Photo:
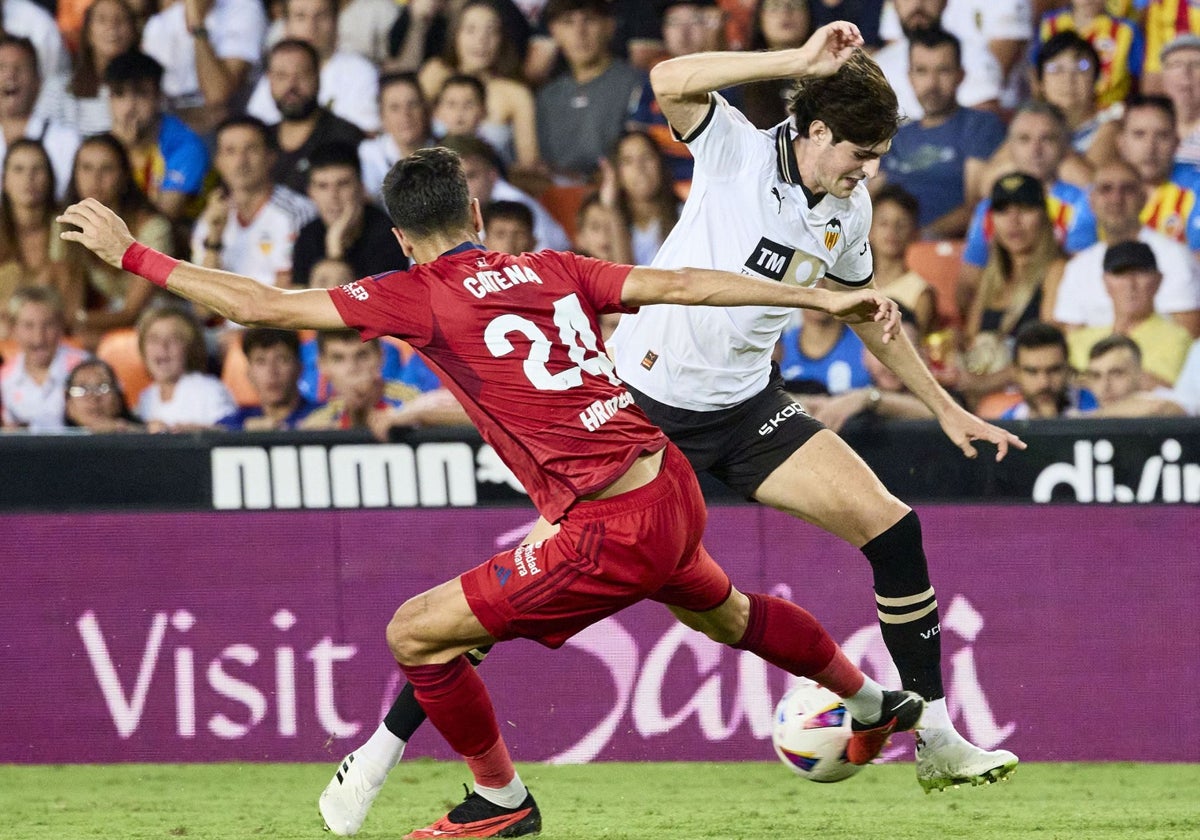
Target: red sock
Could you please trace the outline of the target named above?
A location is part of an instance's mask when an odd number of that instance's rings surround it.
[[[488,787],[502,787],[514,778],[516,772],[506,747],[502,741],[491,701],[483,682],[464,656],[460,656],[448,663],[438,665],[400,666],[414,690],[415,696],[430,720],[454,750],[466,759],[478,783]]]
[[[743,637],[734,647],[752,652],[766,661],[795,675],[810,678],[844,697],[853,695],[861,689],[864,681],[863,673],[846,658],[836,643],[815,617],[801,607],[778,597],[759,594],[747,594],[750,606],[747,628]]]

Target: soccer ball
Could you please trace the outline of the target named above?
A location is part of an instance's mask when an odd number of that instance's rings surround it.
[[[814,683],[799,683],[785,694],[776,707],[774,718],[773,743],[776,752],[783,764],[800,776],[811,781],[827,783],[841,781],[857,773],[862,768],[845,760],[845,751],[851,736],[851,718],[840,698],[831,691]]]

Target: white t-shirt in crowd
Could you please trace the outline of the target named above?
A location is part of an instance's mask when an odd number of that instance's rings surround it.
[[[244,224],[231,209],[221,236],[222,248],[220,265],[222,269],[253,278],[266,285],[275,286],[277,273],[291,270],[294,243],[300,229],[316,216],[316,208],[309,199],[281,185],[275,185],[269,199],[249,221]],[[191,242],[192,262],[202,262],[204,253],[203,243],[209,237],[208,224],[201,218],[194,227]]]
[[[370,135],[378,131],[381,125],[378,102],[378,71],[372,63],[356,53],[338,50],[321,67],[318,97],[319,103],[341,118],[353,123]],[[264,75],[257,83],[247,105],[246,112],[270,125],[280,122],[281,115],[270,93],[268,78]]]
[[[662,268],[699,267],[730,271],[811,288],[824,275],[847,286],[862,287],[872,279],[873,262],[868,240],[873,210],[865,183],[859,183],[845,200],[827,194],[810,207],[811,194],[800,180],[790,121],[761,132],[719,94],[712,94],[709,113],[683,137],[696,161],[692,185],[678,222],[662,245],[651,265]],[[702,412],[738,404],[760,392],[768,384],[774,347],[795,310],[781,307],[700,307],[654,304],[622,318],[610,342],[619,375],[630,385],[661,403]]]
[[[1103,258],[1108,246],[1106,242],[1099,242],[1078,253],[1067,262],[1054,306],[1054,319],[1066,325],[1105,326],[1114,322],[1113,304],[1103,282]],[[1155,311],[1164,316],[1177,312],[1200,310],[1200,265],[1185,245],[1148,227],[1142,227],[1137,238],[1150,246],[1163,279],[1154,301]]]
[[[222,382],[214,376],[197,372],[188,372],[176,384],[171,400],[163,401],[158,384],[152,384],[143,390],[139,397],[137,408],[138,415],[144,422],[159,421],[169,425],[191,424],[212,425],[237,409],[236,403]]]
[[[27,373],[24,353],[18,353],[0,369],[0,398],[3,404],[3,417],[5,425],[20,425],[34,432],[55,430],[64,428],[65,385],[70,372],[89,356],[85,351],[61,343],[51,362],[44,382],[38,383]]]

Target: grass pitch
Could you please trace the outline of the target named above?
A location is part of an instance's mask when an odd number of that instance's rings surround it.
[[[846,782],[822,786],[795,778],[776,763],[660,764],[522,765],[519,771],[537,797],[544,814],[544,840],[645,840],[649,838],[810,838],[814,840],[981,838],[988,840],[1197,840],[1200,836],[1200,765],[1076,764],[1024,764],[1009,782],[924,796],[907,764],[871,767]],[[326,839],[315,803],[334,768],[332,764],[231,764],[215,765],[0,766],[0,837],[4,840],[82,840],[86,838],[232,840],[241,838]],[[402,764],[392,775],[358,838],[396,838],[434,820],[461,798],[461,783],[468,778],[464,765],[420,760]]]

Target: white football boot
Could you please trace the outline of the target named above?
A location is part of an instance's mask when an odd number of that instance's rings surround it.
[[[916,731],[916,767],[918,781],[926,793],[964,784],[976,785],[987,784],[1007,778],[1017,767],[1019,760],[1011,751],[1001,749],[990,751],[984,750],[970,743],[952,728],[920,730]]]
[[[352,836],[360,830],[370,809],[382,786],[382,781],[375,783],[368,780],[363,761],[356,761],[355,753],[351,753],[340,764],[337,771],[319,798],[319,809],[327,830],[338,836]]]

